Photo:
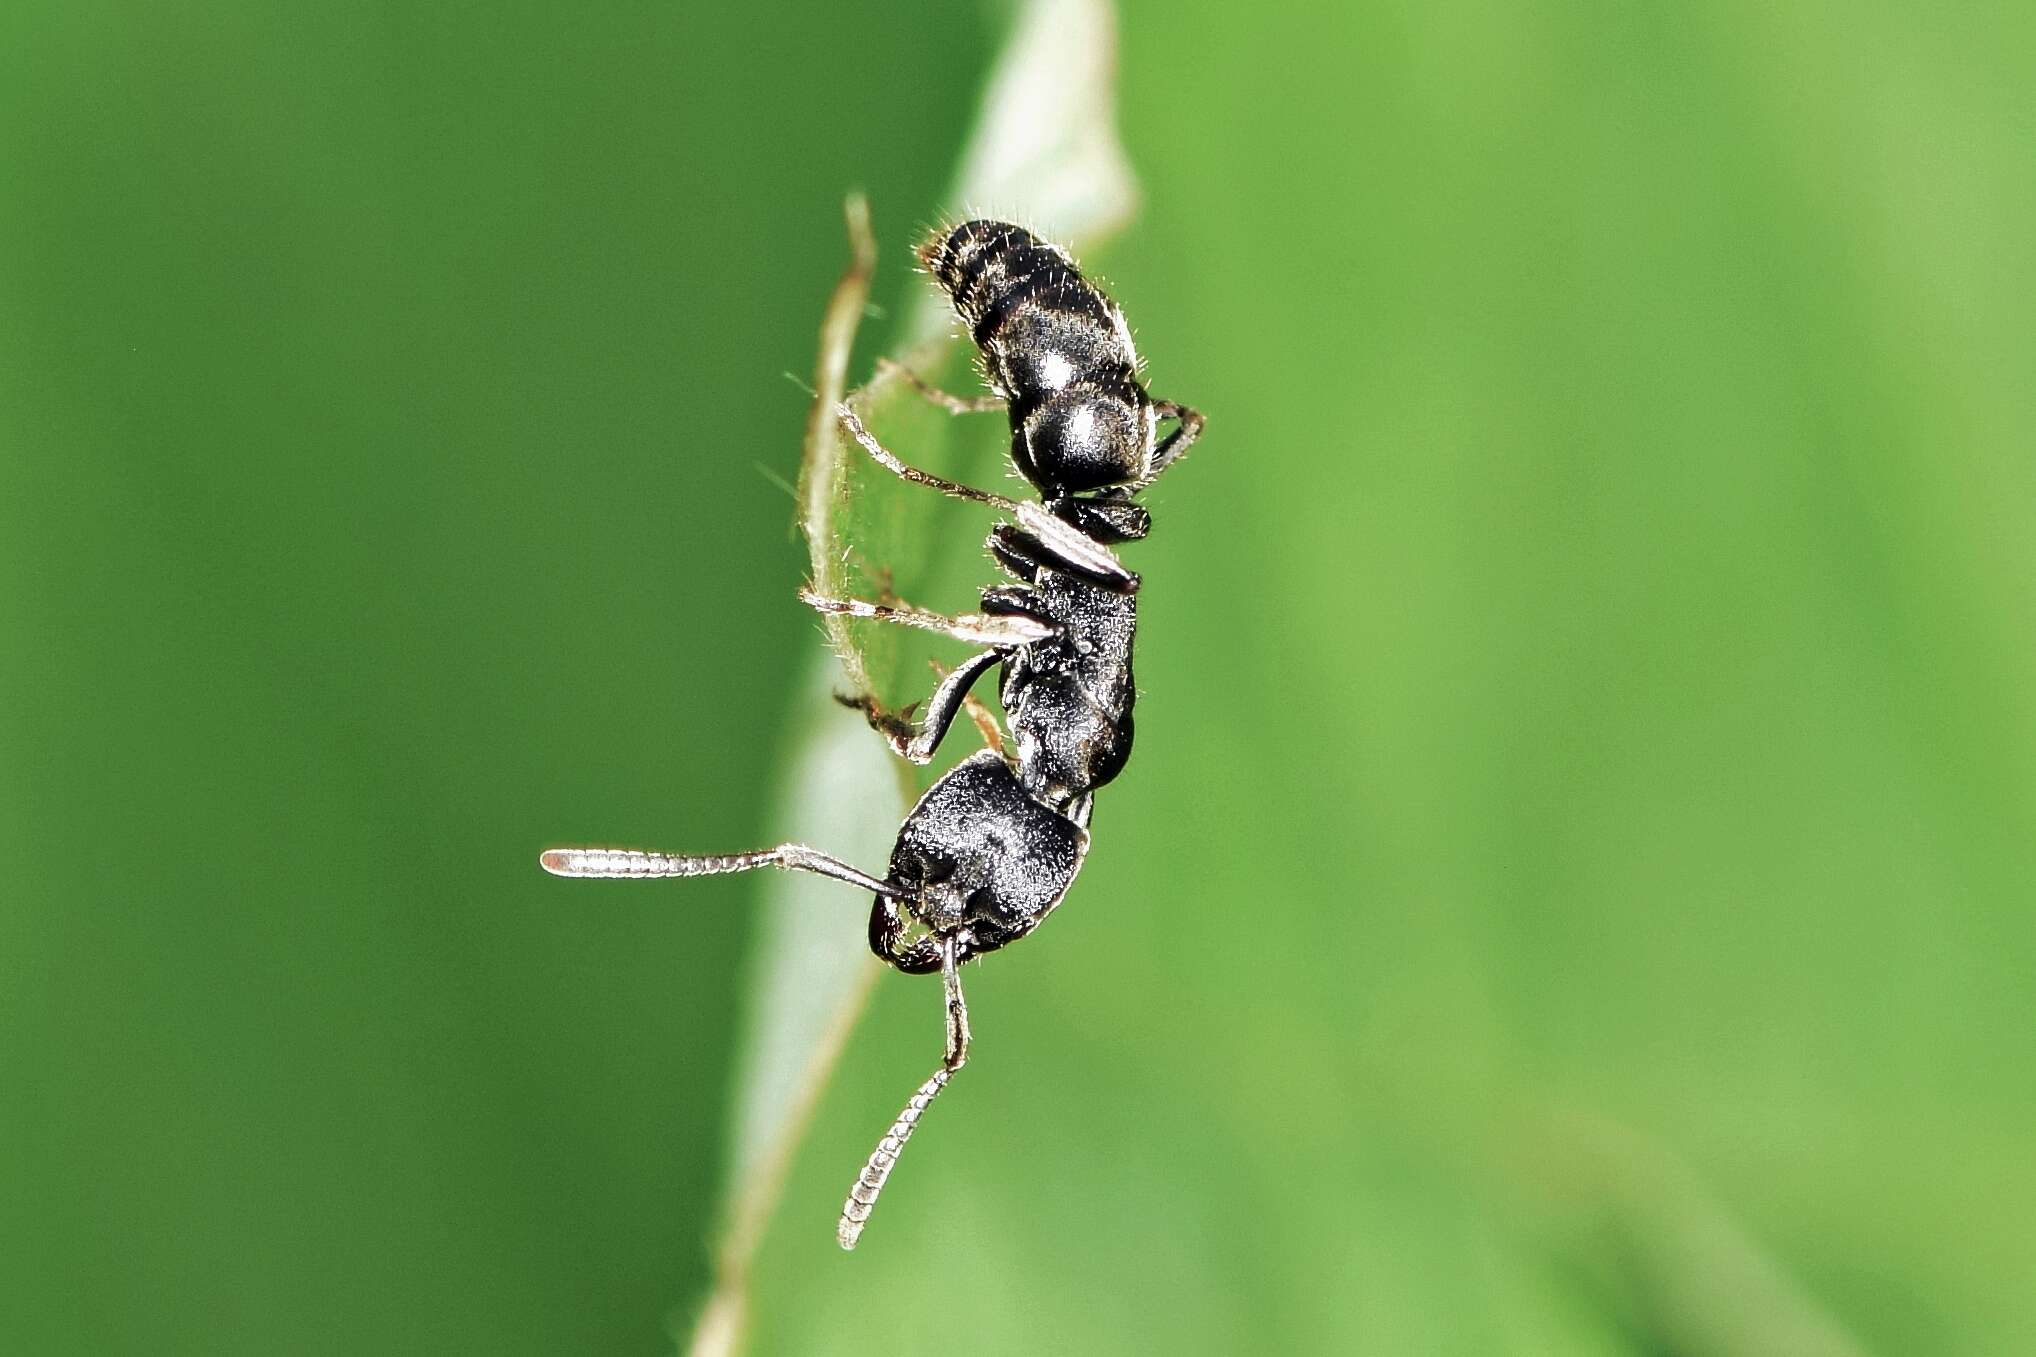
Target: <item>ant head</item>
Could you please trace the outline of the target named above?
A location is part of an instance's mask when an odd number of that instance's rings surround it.
[[[1051,395],[1025,417],[1013,436],[1013,458],[1020,472],[1045,496],[1054,497],[1134,482],[1146,476],[1150,468],[1156,419],[1151,403],[1132,393],[1075,387]]]
[[[969,925],[977,940],[976,951],[988,951],[1028,928],[1061,900],[1074,878],[1088,843],[1085,831],[1029,797],[1003,755],[988,749],[963,760],[930,787],[901,826],[888,876],[908,889],[906,896],[880,898],[878,914],[896,906],[936,933]],[[888,931],[873,921],[873,942]],[[879,946],[878,955],[899,965],[894,957]]]

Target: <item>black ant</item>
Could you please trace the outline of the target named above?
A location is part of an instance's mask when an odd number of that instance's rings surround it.
[[[874,893],[868,939],[877,957],[906,974],[941,973],[945,992],[946,1040],[942,1064],[916,1091],[870,1156],[843,1206],[837,1240],[853,1249],[887,1177],[926,1108],[966,1062],[970,1033],[958,967],[1028,934],[1063,900],[1087,852],[1094,791],[1121,772],[1132,743],[1132,652],[1140,578],[1122,565],[1111,547],[1147,536],[1151,517],[1131,499],[1177,459],[1202,431],[1203,416],[1181,405],[1151,399],[1138,379],[1139,361],[1121,311],[1059,250],[1016,225],[974,220],[933,236],[918,254],[972,330],[993,395],[973,400],[950,395],[897,368],[924,396],[957,413],[1007,409],[1014,464],[1042,499],[1017,501],[934,476],[896,459],[844,404],[835,411],[844,430],[880,465],[906,481],[1003,510],[1015,519],[992,529],[986,547],[1018,584],[984,588],[980,612],[949,617],[904,605],[800,595],[821,612],[888,621],[932,630],[985,648],[940,680],[916,729],[864,698],[856,701],[899,754],[918,764],[930,761],[979,677],[1001,662],[1000,699],[1012,730],[1015,759],[996,746],[973,754],[936,779],[904,819],[883,879],[799,843],[728,856],[684,856],[609,849],[553,849],[540,858],[546,871],[574,877],[676,877],[773,867],[817,873]],[[1157,426],[1168,418],[1177,424],[1162,440]]]

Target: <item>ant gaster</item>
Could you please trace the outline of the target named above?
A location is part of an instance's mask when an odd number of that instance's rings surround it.
[[[1120,772],[1132,746],[1132,655],[1139,577],[1124,567],[1111,547],[1147,536],[1150,514],[1131,500],[1185,451],[1203,429],[1202,415],[1176,403],[1152,400],[1138,379],[1139,362],[1123,314],[1060,250],[1014,225],[976,220],[932,236],[918,254],[973,334],[993,396],[969,400],[932,388],[904,369],[894,369],[928,398],[957,413],[1006,409],[1012,426],[1012,462],[1042,498],[1020,502],[938,477],[898,460],[845,404],[836,410],[842,427],[878,463],[902,479],[1011,514],[986,542],[995,562],[1019,583],[984,588],[979,613],[947,616],[904,605],[800,595],[823,613],[882,620],[932,630],[984,648],[940,681],[917,728],[865,698],[856,700],[898,753],[916,763],[930,762],[977,679],[1001,662],[1000,700],[1012,730],[1015,759],[995,747],[973,754],[935,780],[904,819],[883,879],[799,843],[727,856],[686,856],[608,849],[553,849],[540,859],[548,872],[574,877],[677,877],[774,867],[817,873],[874,893],[868,938],[877,957],[907,974],[941,972],[945,992],[946,1040],[942,1064],[915,1092],[868,1159],[844,1205],[837,1232],[841,1247],[853,1249],[893,1166],[927,1107],[966,1062],[970,1028],[958,970],[963,963],[1026,935],[1063,900],[1088,849],[1093,793]]]

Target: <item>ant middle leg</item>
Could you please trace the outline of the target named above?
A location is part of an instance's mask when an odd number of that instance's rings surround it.
[[[1024,613],[971,613],[948,616],[903,603],[879,604],[857,599],[835,599],[802,587],[798,594],[802,601],[821,613],[890,622],[935,632],[974,645],[1013,648],[1045,639],[1058,633],[1059,626]]]

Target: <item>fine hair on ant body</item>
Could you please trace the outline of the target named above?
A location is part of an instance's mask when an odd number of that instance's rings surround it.
[[[999,694],[1016,752],[1008,757],[991,715],[976,712],[990,744],[936,778],[903,820],[885,875],[878,878],[804,844],[722,856],[688,856],[614,849],[551,849],[540,857],[544,869],[560,876],[615,878],[686,877],[772,867],[820,874],[874,894],[868,937],[875,956],[904,973],[943,976],[946,1039],[941,1065],[917,1089],[866,1161],[843,1206],[836,1237],[844,1249],[854,1248],[888,1176],[926,1109],[967,1061],[970,1031],[959,966],[1028,934],[1064,899],[1088,851],[1094,792],[1121,772],[1132,744],[1132,652],[1140,577],[1123,566],[1113,547],[1148,535],[1151,516],[1131,498],[1177,460],[1203,429],[1203,416],[1183,405],[1152,399],[1138,379],[1140,363],[1122,312],[1063,252],[1016,225],[972,220],[932,235],[917,253],[971,332],[993,395],[971,399],[936,390],[905,369],[886,364],[927,398],[958,414],[1004,409],[1010,418],[1012,462],[1041,498],[1020,501],[938,477],[905,463],[881,444],[846,403],[835,407],[840,426],[874,461],[901,479],[1011,515],[991,530],[986,548],[1014,582],[983,588],[979,612],[949,616],[901,604],[830,598],[802,588],[800,598],[822,613],[892,622],[941,633],[982,649],[940,679],[917,726],[881,710],[870,695],[853,699],[899,755],[919,765],[930,762],[982,674],[1001,664]]]

